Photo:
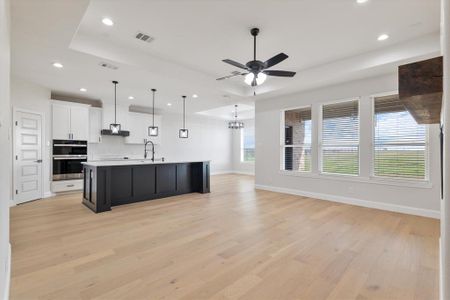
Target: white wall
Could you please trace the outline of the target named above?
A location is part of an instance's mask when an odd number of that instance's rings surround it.
[[[326,87],[298,94],[260,101],[256,101],[256,181],[257,187],[299,194],[319,198],[343,202],[349,202],[361,205],[436,217],[439,217],[440,204],[439,187],[440,178],[439,163],[439,130],[437,125],[430,126],[430,143],[429,147],[430,165],[430,186],[404,186],[392,184],[383,184],[370,179],[370,162],[367,158],[371,152],[371,138],[372,132],[371,121],[371,95],[397,90],[397,74],[393,74],[374,78],[366,79],[333,86]],[[352,98],[360,96],[361,123],[360,130],[361,176],[352,180],[346,180],[342,177],[331,177],[317,174],[313,177],[309,176],[290,176],[280,171],[280,110],[308,105],[312,105],[313,123],[313,147],[317,150],[317,124],[320,108],[320,104],[336,100]],[[313,171],[317,171],[318,166],[314,162],[313,153]]]
[[[443,124],[445,140],[444,149],[444,195],[442,203],[441,218],[441,259],[440,266],[441,274],[440,278],[441,296],[441,300],[450,299],[450,191],[450,182],[449,177],[450,173],[450,160],[449,156],[450,150],[450,0],[442,0],[442,10],[441,14],[442,18],[441,22],[442,36],[442,52],[444,56],[444,87],[443,112]]]
[[[229,130],[232,131],[232,168],[233,172],[251,175],[254,175],[255,171],[255,162],[241,162],[241,140],[242,130]],[[254,119],[247,119],[243,120],[245,128],[254,128],[255,123]]]
[[[11,142],[10,135],[11,131],[10,120],[11,116],[10,103],[10,13],[9,0],[0,0],[0,146],[0,206],[0,299],[7,299],[9,290],[10,264],[9,224],[9,207],[11,196]]]
[[[43,161],[42,165],[43,171],[43,176],[44,180],[43,185],[44,196],[48,196],[51,194],[50,189],[51,174],[50,170],[51,162],[51,143],[52,139],[51,134],[51,117],[52,119],[50,100],[50,90],[41,86],[22,79],[12,75],[11,82],[11,104],[14,109],[21,109],[43,114],[43,127],[44,131],[42,140],[43,142]]]
[[[167,161],[178,160],[211,160],[211,173],[218,173],[228,172],[232,169],[231,156],[231,132],[227,127],[227,122],[221,120],[195,115],[188,115],[186,127],[189,129],[189,139],[179,139],[178,134],[181,125],[182,115],[174,114],[166,114],[162,113],[162,124],[160,129],[162,140],[160,145],[155,145],[155,157],[158,158],[164,157]],[[104,136],[101,143],[97,144],[89,144],[89,157],[94,160],[103,159],[110,157],[120,158],[126,156],[130,158],[142,158],[144,154],[144,145],[124,144],[124,138],[120,137]]]

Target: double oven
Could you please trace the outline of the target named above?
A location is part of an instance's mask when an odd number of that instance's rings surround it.
[[[83,177],[83,167],[82,162],[87,162],[87,141],[61,140],[53,140],[53,181],[65,180],[82,179]]]

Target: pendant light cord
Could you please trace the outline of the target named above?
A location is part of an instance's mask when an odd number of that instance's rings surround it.
[[[152,89],[151,91],[153,92],[152,108],[152,127],[155,127],[154,123],[155,111],[155,95],[156,89]]]
[[[186,127],[185,124],[185,120],[186,116],[184,115],[186,115],[185,110],[185,106],[186,96],[182,96],[183,98],[183,129],[187,129],[184,127]]]
[[[117,108],[116,107],[117,107],[116,100],[116,91],[117,81],[112,82],[114,83],[114,91],[115,105],[115,118],[114,123],[117,124],[116,117],[116,112]]]

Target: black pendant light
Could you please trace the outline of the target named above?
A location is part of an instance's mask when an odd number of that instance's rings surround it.
[[[188,129],[186,129],[186,124],[185,126],[186,120],[186,113],[185,108],[186,96],[182,96],[183,100],[183,128],[179,130],[179,138],[188,138]]]
[[[155,126],[155,95],[156,89],[151,89],[152,93],[153,93],[152,108],[152,126],[149,126],[148,129],[148,135],[154,137],[158,136],[158,128],[159,127]]]
[[[118,82],[119,81],[112,81],[112,82],[114,85],[114,123],[110,124],[110,126],[111,134],[115,135],[119,135],[119,134],[121,130],[121,125],[117,123],[117,107],[116,90]]]
[[[236,103],[235,108],[234,121],[230,121],[228,124],[228,128],[233,129],[240,129],[244,128],[244,123],[242,121],[238,121],[237,119],[238,117],[237,110],[238,106]]]

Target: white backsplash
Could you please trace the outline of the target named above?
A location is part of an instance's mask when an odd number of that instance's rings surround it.
[[[144,144],[141,145],[137,144],[125,144],[123,137],[115,136],[102,136],[102,143],[96,144],[88,144],[88,156],[89,160],[101,160],[122,159],[126,157],[130,159],[142,159],[144,155]],[[158,157],[160,157],[158,150],[158,146],[155,146],[155,151]]]

